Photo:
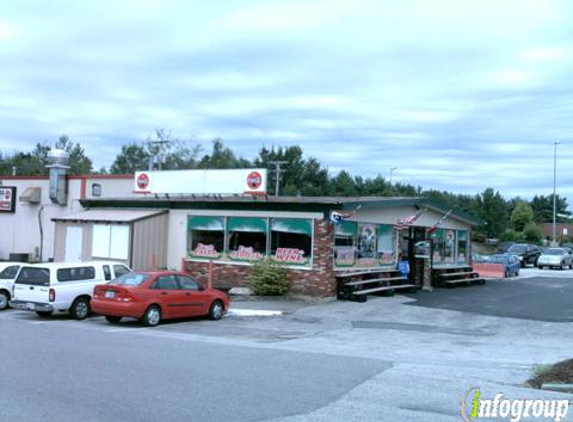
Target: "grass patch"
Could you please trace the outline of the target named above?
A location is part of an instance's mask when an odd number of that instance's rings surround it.
[[[535,388],[541,388],[542,385],[546,383],[556,383],[569,384],[573,383],[573,359],[568,359],[553,365],[536,365],[534,368],[534,374],[536,375],[527,382]]]

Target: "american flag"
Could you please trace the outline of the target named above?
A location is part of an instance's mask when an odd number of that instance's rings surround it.
[[[427,229],[427,234],[429,235],[436,231],[439,226],[448,218],[451,213],[452,213],[453,209],[450,209],[447,213],[440,218],[434,225]]]
[[[403,218],[399,220],[398,220],[397,224],[393,225],[394,229],[399,231],[405,229],[409,227],[422,215],[424,211],[421,211],[417,213]]]

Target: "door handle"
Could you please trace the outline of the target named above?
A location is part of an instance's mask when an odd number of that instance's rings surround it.
[[[191,296],[191,293],[187,293],[184,295],[188,296]]]
[[[161,295],[167,295],[167,292],[161,292]]]

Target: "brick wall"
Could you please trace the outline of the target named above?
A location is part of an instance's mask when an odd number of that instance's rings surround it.
[[[312,270],[298,270],[290,268],[286,269],[291,282],[290,294],[303,295],[317,297],[332,297],[336,295],[336,283],[333,268],[333,257],[334,227],[326,220],[314,220],[313,265]],[[251,265],[238,265],[219,263],[214,263],[213,286],[225,289],[232,287],[243,287],[248,286],[252,269]],[[188,272],[203,284],[207,285],[209,262],[186,261],[186,268]]]

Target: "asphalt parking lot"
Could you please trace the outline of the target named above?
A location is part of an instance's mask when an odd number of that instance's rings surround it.
[[[64,316],[43,319],[30,312],[14,310],[0,312],[0,326],[3,338],[0,350],[0,420],[20,422],[74,422],[161,421],[165,420],[319,422],[355,421],[460,422],[460,399],[469,387],[479,386],[486,398],[501,392],[510,398],[548,398],[570,396],[528,388],[524,383],[531,376],[533,366],[571,358],[570,339],[573,335],[573,326],[566,315],[552,309],[573,299],[573,271],[546,271],[540,274],[530,268],[518,278],[490,282],[484,286],[443,289],[408,296],[372,297],[365,303],[335,301],[322,303],[275,301],[233,302],[232,309],[282,310],[282,315],[263,317],[232,314],[216,322],[201,318],[173,321],[148,329],[131,319],[114,326],[99,316],[78,322]],[[573,409],[565,420],[573,421]],[[551,322],[544,313],[559,320]]]
[[[431,293],[422,291],[408,296],[416,301],[408,305],[468,312],[483,315],[553,322],[573,322],[573,278],[567,278],[562,275],[573,277],[573,272],[555,272],[547,270],[543,273],[532,269],[524,269],[520,277],[501,280],[490,280],[484,285],[460,286],[453,288],[441,288]],[[555,278],[555,274],[559,274],[559,278]]]

